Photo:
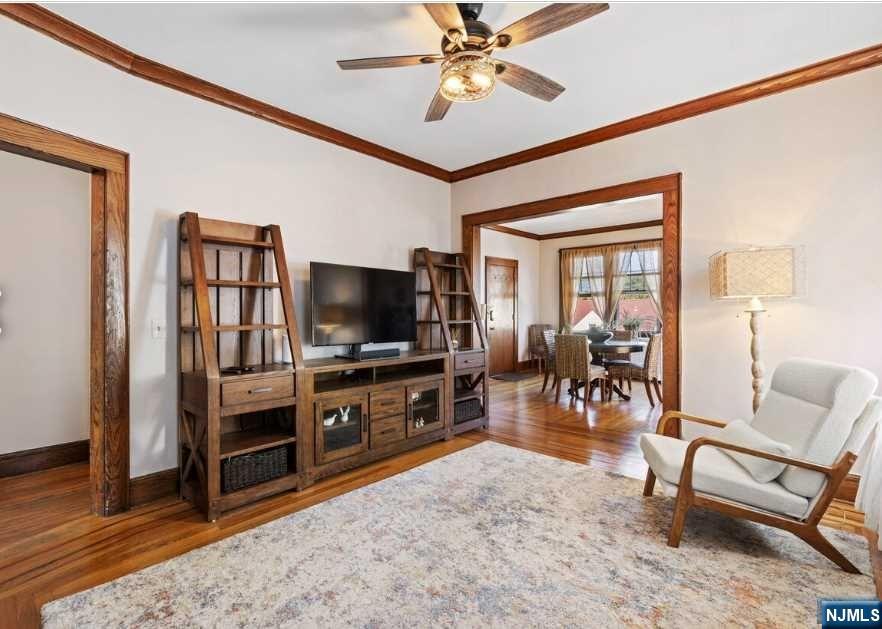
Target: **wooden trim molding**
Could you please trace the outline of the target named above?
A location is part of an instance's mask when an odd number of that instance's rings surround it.
[[[451,174],[447,170],[290,112],[138,55],[36,4],[0,3],[0,13],[18,22],[129,74],[238,111],[306,135],[448,182]]]
[[[538,240],[547,240],[561,238],[612,232],[658,226],[662,226],[664,222],[660,219],[643,221],[624,224],[575,230],[539,235]]]
[[[128,504],[129,462],[129,396],[128,281],[128,154],[5,115],[0,114],[0,149],[6,150],[91,172],[91,271],[90,328],[90,492],[93,513],[109,515],[125,510]]]
[[[127,73],[264,120],[291,130],[451,183],[555,155],[786,91],[882,64],[882,44],[866,48],[665,108],[470,166],[450,171],[220,86],[136,54],[36,4],[26,3],[0,3],[0,13],[20,23]]]
[[[142,476],[132,478],[129,487],[129,504],[130,508],[142,505],[159,499],[177,495],[179,490],[179,468],[171,468]]]
[[[452,171],[449,180],[455,182],[563,153],[707,113],[872,67],[882,64],[882,43],[799,68],[641,115],[524,150]]]
[[[53,468],[74,463],[85,462],[89,460],[89,440],[84,440],[71,442],[8,453],[0,455],[0,478],[19,475]]]
[[[681,244],[681,173],[657,177],[518,204],[511,206],[461,215],[462,250],[473,268],[475,260],[481,260],[480,229],[486,225],[533,217],[551,215],[581,206],[615,201],[654,194],[661,194],[663,203],[662,319],[664,332],[663,353],[663,384],[664,408],[668,410],[680,409],[680,370]]]
[[[537,234],[503,225],[496,224],[482,225],[482,229],[487,229],[515,236],[541,241],[562,238],[613,232],[644,228],[658,226],[662,226],[664,222],[660,219],[599,227],[579,229],[545,234]]]
[[[536,240],[540,240],[541,236],[537,234],[517,229],[502,225],[491,224],[489,225],[483,225],[482,228],[519,237]]]

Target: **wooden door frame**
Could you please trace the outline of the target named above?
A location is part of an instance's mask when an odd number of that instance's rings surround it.
[[[662,319],[664,332],[663,355],[663,388],[665,409],[679,410],[681,398],[681,341],[680,320],[681,298],[681,195],[682,173],[675,173],[666,175],[488,210],[461,215],[462,250],[471,265],[481,258],[480,228],[485,225],[515,221],[521,219],[555,214],[586,205],[616,201],[634,197],[656,194],[662,195],[663,206],[662,227],[663,231],[662,296]]]
[[[505,258],[490,256],[485,256],[484,261],[484,301],[485,307],[488,302],[488,280],[487,269],[490,264],[501,266],[507,266],[514,269],[513,285],[514,313],[513,334],[514,338],[513,342],[514,346],[512,367],[511,371],[516,372],[520,363],[519,355],[518,332],[519,315],[518,306],[518,260],[511,258]],[[488,346],[489,344],[489,323],[488,319],[489,313],[485,309],[484,325],[488,335]],[[488,361],[488,374],[490,365]]]
[[[129,502],[129,430],[128,241],[128,154],[123,152],[0,113],[0,150],[21,155],[87,172],[91,177],[90,209],[91,251],[90,332],[90,498],[92,512],[99,515],[111,515],[126,510]]]

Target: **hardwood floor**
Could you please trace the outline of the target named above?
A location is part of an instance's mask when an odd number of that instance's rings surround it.
[[[320,481],[303,492],[282,494],[232,512],[211,524],[187,504],[171,497],[105,519],[88,514],[88,465],[81,464],[0,480],[0,627],[39,627],[39,609],[45,602],[80,591],[299,510],[488,439],[641,479],[647,470],[638,446],[639,433],[654,430],[660,411],[650,407],[641,388],[635,387],[633,401],[602,404],[595,400],[586,407],[582,400],[572,404],[564,393],[556,404],[552,393],[539,394],[541,380],[534,378],[518,382],[491,381],[492,415],[490,430],[467,433],[450,441],[441,442]],[[859,515],[842,502],[828,513],[831,525],[859,530]]]

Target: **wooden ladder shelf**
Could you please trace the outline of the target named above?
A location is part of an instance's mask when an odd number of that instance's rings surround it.
[[[298,432],[297,391],[303,360],[294,311],[294,300],[280,229],[278,225],[258,226],[201,218],[194,211],[180,215],[179,361],[181,374],[179,406],[179,466],[182,497],[193,502],[213,521],[221,512],[274,493],[303,486],[306,441]],[[260,483],[232,483],[226,476],[236,457],[274,457],[274,475]],[[280,340],[287,343],[292,362],[283,363]],[[279,310],[284,321],[273,319]]]
[[[489,380],[487,355],[489,348],[481,312],[475,294],[468,262],[464,254],[433,251],[425,247],[414,249],[414,267],[417,271],[418,348],[425,350],[443,349],[451,354],[455,385],[453,397],[453,434],[489,425]],[[474,400],[481,404],[480,414],[471,413],[457,421],[457,410],[475,409]]]

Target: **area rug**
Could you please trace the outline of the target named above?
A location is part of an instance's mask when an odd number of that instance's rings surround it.
[[[44,605],[42,615],[46,627],[473,627],[648,626],[665,627],[730,626],[815,626],[816,597],[873,597],[874,587],[870,576],[846,574],[800,541],[784,532],[698,510],[690,515],[679,550],[665,545],[673,500],[663,497],[642,498],[642,482],[488,441],[401,474],[89,590]],[[869,571],[867,546],[863,538],[825,528],[830,540],[865,572]]]

